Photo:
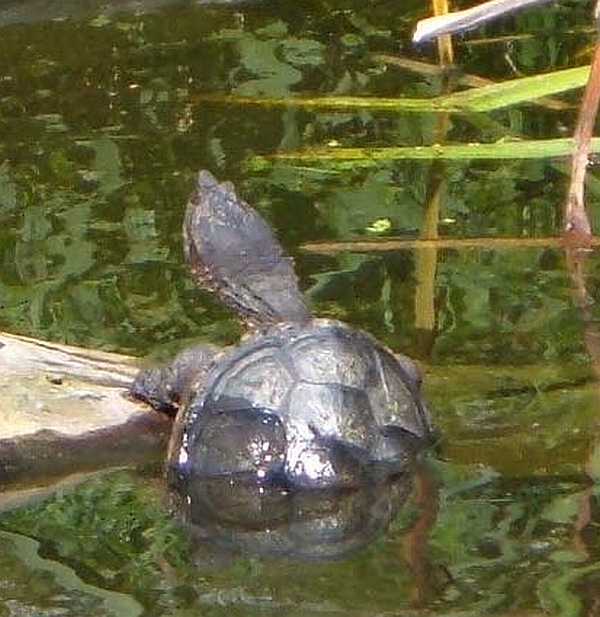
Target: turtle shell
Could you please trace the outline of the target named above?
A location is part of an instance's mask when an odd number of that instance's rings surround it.
[[[356,486],[376,467],[391,475],[403,470],[430,431],[426,412],[419,396],[417,378],[407,359],[400,359],[367,334],[335,321],[316,319],[304,324],[285,324],[250,338],[218,359],[199,388],[179,414],[171,443],[169,461],[172,483],[178,488],[192,481],[228,476],[265,484],[274,483],[292,487],[321,488]]]

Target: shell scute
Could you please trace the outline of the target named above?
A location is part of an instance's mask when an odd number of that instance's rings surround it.
[[[251,406],[256,407],[275,410],[280,409],[289,390],[295,381],[294,377],[286,367],[280,346],[276,345],[261,345],[254,349],[248,349],[246,353],[235,358],[230,367],[222,371],[220,377],[215,382],[211,392],[212,400],[218,400],[221,396],[234,397],[246,400]]]
[[[365,388],[374,377],[373,360],[370,347],[365,346],[361,336],[346,329],[338,328],[325,328],[320,332],[309,333],[295,341],[290,347],[289,353],[292,359],[298,379],[309,382],[323,384],[328,383],[339,384],[356,388]]]

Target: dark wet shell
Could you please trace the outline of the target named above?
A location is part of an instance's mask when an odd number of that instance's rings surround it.
[[[208,375],[201,388],[178,418],[170,455],[171,468],[180,478],[241,473],[255,474],[258,479],[281,478],[301,486],[325,486],[353,484],[364,466],[379,462],[400,466],[406,462],[406,435],[418,442],[428,436],[428,423],[414,378],[397,358],[368,335],[337,322],[316,319],[304,325],[288,324],[274,328],[264,335],[255,336],[221,358]]]

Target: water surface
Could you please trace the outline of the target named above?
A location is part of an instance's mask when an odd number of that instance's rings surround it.
[[[195,170],[203,168],[235,182],[240,192],[266,216],[296,261],[301,283],[316,313],[343,319],[370,331],[395,350],[419,358],[441,443],[424,464],[412,499],[387,534],[361,552],[337,563],[274,564],[251,558],[190,560],[186,535],[168,516],[160,471],[152,468],[114,472],[0,519],[0,615],[273,615],[525,614],[597,615],[599,570],[598,509],[598,391],[585,342],[599,315],[593,304],[586,325],[574,299],[562,249],[550,241],[531,247],[527,240],[558,235],[568,167],[565,161],[547,159],[446,162],[403,161],[341,172],[322,166],[278,163],[256,172],[252,156],[315,146],[375,146],[429,144],[439,140],[438,115],[363,111],[331,112],[204,102],[200,95],[287,96],[338,94],[428,97],[440,93],[441,79],[385,63],[383,53],[435,63],[433,47],[414,48],[409,41],[413,23],[429,11],[423,2],[392,3],[386,0],[367,4],[336,1],[164,7],[145,13],[87,9],[70,20],[51,20],[38,8],[24,12],[29,18],[5,19],[0,42],[0,329],[50,340],[163,358],[195,339],[230,344],[240,335],[235,319],[187,279],[181,248],[181,220]],[[591,39],[587,7],[576,4],[534,10],[456,42],[458,70],[501,80],[585,63]],[[564,110],[545,105],[525,105],[487,114],[450,116],[444,139],[453,142],[564,137],[575,123],[577,93],[569,93]],[[478,238],[471,247],[382,251],[337,250],[335,243],[370,239],[415,238],[427,231],[437,189],[440,195],[439,234],[446,238]],[[594,300],[600,287],[600,262],[595,251],[586,264],[586,288]],[[599,188],[592,169],[588,193],[594,227],[600,227]],[[513,238],[512,244],[496,249],[485,238]],[[328,251],[304,247],[315,240],[328,243]]]

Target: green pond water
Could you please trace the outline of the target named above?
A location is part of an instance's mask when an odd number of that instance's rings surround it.
[[[28,507],[0,515],[0,615],[120,616],[271,615],[600,615],[600,446],[595,440],[600,406],[588,349],[600,311],[592,301],[585,317],[574,302],[570,276],[562,250],[550,241],[533,246],[528,240],[558,235],[569,162],[545,158],[438,161],[406,159],[340,169],[322,162],[257,161],[256,156],[320,147],[355,146],[376,147],[565,137],[573,128],[579,91],[537,104],[517,105],[489,113],[448,115],[444,136],[438,113],[301,109],[290,103],[294,96],[353,95],[429,98],[442,92],[439,76],[395,66],[383,54],[435,63],[435,47],[410,45],[412,27],[431,10],[425,0],[271,2],[220,6],[162,6],[141,14],[132,8],[24,2],[0,6],[0,330],[87,347],[165,358],[194,340],[233,343],[241,332],[233,316],[188,280],[181,247],[181,221],[195,170],[203,168],[234,182],[241,193],[265,215],[296,262],[300,282],[317,314],[342,319],[372,332],[394,350],[416,357],[423,368],[424,387],[441,440],[416,477],[414,493],[388,532],[360,552],[333,563],[268,562],[252,556],[207,560],[190,558],[189,537],[168,515],[159,460],[141,468],[109,472]],[[529,12],[456,40],[456,65],[450,81],[469,73],[500,80],[586,64],[593,38],[588,3],[564,3]],[[389,238],[414,239],[427,230],[435,193],[440,195],[437,229],[443,238],[485,238],[466,247],[384,249]],[[585,262],[585,283],[591,301],[600,295],[600,259],[594,250]],[[288,106],[259,106],[219,100],[222,95],[291,98]],[[600,185],[591,166],[587,197],[595,230],[600,228]],[[365,240],[376,242],[370,249],[345,244]],[[502,247],[491,243],[496,238],[515,239]]]

